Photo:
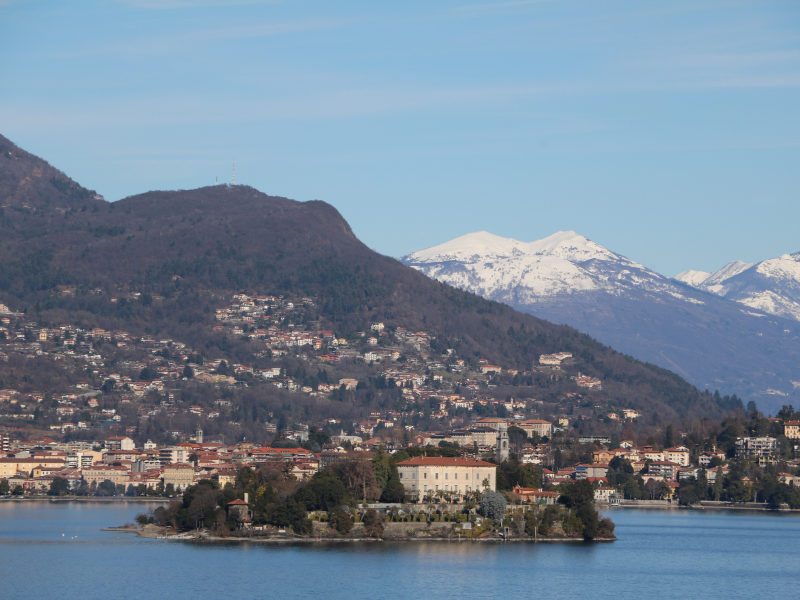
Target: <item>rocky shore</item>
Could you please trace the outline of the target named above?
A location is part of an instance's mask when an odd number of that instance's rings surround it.
[[[204,530],[176,533],[171,533],[169,529],[151,524],[143,526],[129,525],[107,528],[102,531],[133,533],[145,538],[206,542],[358,542],[393,541],[448,541],[452,542],[477,541],[548,543],[559,542],[585,542],[581,535],[568,535],[557,527],[547,536],[532,537],[525,534],[515,534],[511,531],[503,532],[496,530],[471,530],[462,528],[462,524],[446,522],[400,522],[383,524],[383,531],[378,535],[369,535],[361,523],[356,524],[350,532],[342,535],[323,522],[315,522],[313,532],[308,535],[297,535],[289,531],[271,528],[267,530],[239,530],[226,535],[220,535]],[[611,536],[591,540],[606,542],[615,541],[617,537]]]

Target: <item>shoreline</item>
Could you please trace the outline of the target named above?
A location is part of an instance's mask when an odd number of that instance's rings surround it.
[[[198,543],[225,543],[229,542],[242,543],[252,542],[261,543],[324,543],[328,542],[343,543],[366,542],[491,542],[501,543],[510,542],[541,543],[588,542],[581,537],[559,537],[547,538],[513,537],[506,539],[497,533],[483,537],[437,536],[392,536],[376,538],[313,535],[303,536],[291,534],[219,536],[200,531],[177,533],[168,536],[164,528],[152,525],[143,527],[127,525],[103,528],[103,532],[132,533],[141,538]],[[589,542],[612,542],[617,540],[616,536],[593,539]]]
[[[595,505],[599,510],[622,509],[658,509],[695,510],[731,510],[790,513],[800,512],[800,509],[794,509],[786,507],[773,508],[760,503],[747,503],[741,504],[717,502],[710,504],[683,505],[675,504],[633,504]]]
[[[0,498],[0,502],[35,502],[68,503],[75,502],[82,503],[158,503],[163,504],[168,503],[175,498],[134,497],[58,497],[36,496],[38,497],[6,498]]]
[[[617,538],[596,538],[592,540],[585,540],[581,538],[537,538],[513,538],[505,539],[497,537],[476,538],[440,537],[431,537],[419,538],[415,537],[399,538],[351,538],[317,537],[225,537],[177,534],[170,536],[138,536],[153,539],[198,543],[248,543],[281,544],[294,543],[313,544],[330,542],[335,543],[415,543],[436,542],[459,543],[487,543],[558,543],[587,543],[600,542],[607,543],[617,541]],[[107,528],[102,531],[110,531],[136,533],[134,531],[118,528]]]

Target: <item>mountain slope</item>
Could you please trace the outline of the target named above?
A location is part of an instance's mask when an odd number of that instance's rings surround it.
[[[800,252],[792,255],[786,254],[754,264],[748,264],[737,261],[730,263],[715,273],[689,271],[678,274],[675,279],[691,286],[770,314],[800,321]]]
[[[794,391],[793,381],[800,381],[800,328],[794,323],[771,317],[676,282],[608,250],[574,232],[559,232],[543,240],[527,243],[479,232],[403,257],[400,261],[434,278],[554,322],[569,324],[624,352],[672,370],[701,387],[718,388],[756,401],[765,411],[781,405]],[[707,278],[694,273],[685,275],[687,281]],[[732,265],[728,272],[743,271],[741,266]]]
[[[111,204],[94,197],[87,204],[63,201],[66,211],[42,200],[38,193],[14,197],[31,208],[5,210],[0,221],[0,261],[6,266],[0,273],[0,300],[15,309],[28,311],[41,323],[75,322],[112,329],[122,328],[152,336],[168,335],[203,349],[210,356],[248,356],[247,342],[226,339],[212,332],[215,309],[224,306],[234,293],[312,295],[319,300],[322,315],[340,331],[354,332],[376,321],[433,333],[432,349],[442,354],[449,347],[471,360],[486,359],[507,368],[530,369],[540,354],[565,351],[576,356],[576,367],[585,374],[604,379],[604,389],[594,395],[596,402],[622,402],[664,420],[720,413],[724,406],[669,371],[631,359],[569,327],[555,325],[435,281],[394,260],[371,251],[355,237],[347,223],[333,207],[320,201],[300,202],[269,196],[245,186],[212,186],[195,190],[144,193]],[[13,163],[17,180],[29,177],[42,161],[24,153],[3,138],[2,142],[19,160]],[[541,378],[539,393],[556,397],[575,385],[557,378]],[[131,292],[162,296],[158,307],[113,301]],[[552,250],[567,256],[583,251],[558,242]],[[0,200],[5,205],[11,203],[7,195]],[[0,172],[9,164],[0,161]]]

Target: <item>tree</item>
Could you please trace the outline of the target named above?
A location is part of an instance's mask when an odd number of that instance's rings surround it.
[[[576,515],[580,520],[583,526],[583,531],[582,531],[584,539],[589,540],[593,539],[597,536],[599,528],[599,516],[597,511],[592,504],[585,504],[577,508]]]
[[[296,500],[304,505],[309,510],[329,510],[338,505],[342,504],[346,495],[344,483],[332,472],[325,470],[315,474],[308,484],[299,489],[294,495]]]
[[[10,485],[8,481],[9,480],[3,479],[0,483],[0,495],[5,495],[9,494],[10,490]]]
[[[96,495],[101,496],[113,496],[117,493],[117,488],[113,481],[109,480],[103,480],[97,487]]]
[[[365,533],[368,537],[373,537],[378,538],[382,536],[384,527],[382,516],[373,509],[367,510],[362,519]]]
[[[60,477],[55,477],[52,482],[49,490],[47,495],[56,496],[62,496],[70,494],[70,487],[69,482],[67,479]]]
[[[674,446],[674,429],[672,424],[670,424],[666,427],[665,434],[665,441],[664,443],[666,448],[670,448]]]
[[[715,501],[719,501],[722,495],[723,489],[723,480],[722,467],[718,466],[715,477],[713,488],[713,495]]]
[[[151,367],[146,367],[141,370],[139,375],[139,379],[143,381],[150,381],[159,377],[160,373],[155,369]]]
[[[594,503],[594,489],[591,483],[587,479],[579,481],[563,484],[559,501],[564,504],[569,508],[576,508],[588,504]]]
[[[661,482],[651,478],[647,482],[645,485],[645,488],[651,500],[660,499],[661,495]]]
[[[501,524],[506,512],[507,502],[501,494],[493,491],[486,491],[482,497],[479,506],[479,511],[482,516],[492,519],[496,525]]]
[[[526,432],[522,429],[516,426],[512,426],[507,429],[510,444],[514,445],[521,448],[528,440]]]
[[[351,516],[340,507],[335,507],[333,510],[329,511],[329,520],[330,526],[337,530],[340,534],[344,535],[350,532],[354,524]]]
[[[192,379],[194,376],[194,372],[191,366],[187,364],[184,368],[182,376],[188,379]]]
[[[347,491],[358,496],[365,502],[369,499],[375,499],[381,496],[382,491],[377,482],[372,461],[368,459],[358,458],[354,458],[337,462],[330,466],[329,470],[336,474],[344,484]]]

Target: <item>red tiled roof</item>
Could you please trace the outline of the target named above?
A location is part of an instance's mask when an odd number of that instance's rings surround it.
[[[495,467],[498,465],[477,459],[472,459],[449,457],[415,457],[396,464],[399,466],[458,466],[481,467]]]

